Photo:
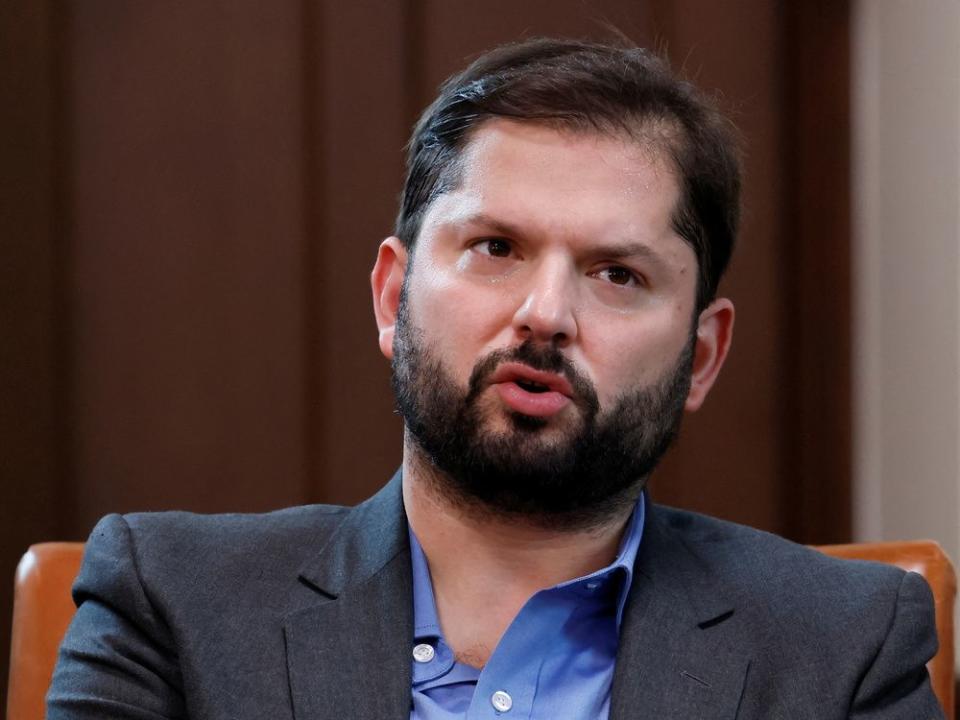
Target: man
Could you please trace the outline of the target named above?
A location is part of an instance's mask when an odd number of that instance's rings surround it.
[[[936,652],[930,593],[920,577],[882,566],[836,561],[764,533],[652,504],[643,492],[646,480],[676,433],[683,411],[700,407],[724,363],[733,332],[734,306],[715,294],[737,231],[739,171],[730,130],[711,105],[646,51],[542,39],[494,50],[449,81],[415,128],[397,234],[383,242],[371,277],[380,348],[393,363],[395,393],[405,424],[403,469],[377,496],[356,508],[304,507],[261,516],[136,515],[106,517],[93,532],[75,592],[78,614],[65,642],[49,699],[50,718],[565,718],[809,718],[940,718],[923,664]]]

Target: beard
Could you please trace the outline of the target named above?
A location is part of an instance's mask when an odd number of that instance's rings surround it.
[[[596,528],[634,504],[649,476],[678,433],[691,378],[695,337],[694,328],[676,363],[654,384],[627,390],[606,410],[601,410],[593,385],[556,346],[528,341],[516,347],[494,351],[477,361],[465,391],[458,385],[409,319],[405,293],[401,293],[395,333],[392,382],[398,409],[405,422],[408,446],[438,492],[452,504],[545,528],[570,531]],[[506,411],[506,429],[496,430],[489,415],[503,411],[486,407],[482,397],[496,368],[504,362],[519,362],[538,370],[563,374],[573,387],[572,407],[567,406],[566,417],[542,418]]]

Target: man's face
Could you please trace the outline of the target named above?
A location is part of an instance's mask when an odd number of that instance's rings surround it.
[[[381,348],[393,358],[398,403],[413,441],[451,479],[459,495],[505,511],[529,515],[579,515],[609,511],[609,504],[629,501],[674,434],[688,396],[697,347],[695,308],[696,258],[690,246],[672,231],[671,217],[680,192],[670,164],[659,153],[630,140],[595,134],[574,134],[535,124],[491,119],[475,131],[463,154],[459,184],[428,207],[410,264],[396,241],[393,273],[404,276],[395,333],[381,334]]]

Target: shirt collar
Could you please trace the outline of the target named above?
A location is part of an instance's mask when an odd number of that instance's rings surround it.
[[[617,591],[617,606],[616,619],[618,633],[633,576],[633,568],[642,537],[645,518],[645,493],[641,493],[629,520],[616,557],[611,564],[588,575],[559,584],[550,590],[589,588],[592,583],[605,582],[616,582],[618,574],[622,578]],[[412,529],[408,525],[411,553],[414,611],[414,639],[442,638],[428,565],[422,548]]]
[[[412,529],[408,524],[411,552],[414,610],[414,633],[415,639],[420,640],[432,637],[442,637],[437,614],[431,579],[427,562],[421,546]]]

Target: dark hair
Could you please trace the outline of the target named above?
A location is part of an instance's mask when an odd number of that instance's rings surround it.
[[[729,261],[739,222],[740,170],[737,137],[733,127],[698,89],[674,75],[664,60],[642,48],[553,39],[533,39],[492,49],[442,85],[439,96],[424,112],[415,127],[408,148],[407,175],[395,232],[408,250],[414,247],[426,209],[435,198],[453,188],[458,180],[459,159],[470,131],[490,117],[546,122],[566,129],[628,135],[640,141],[662,144],[674,162],[682,193],[673,215],[674,230],[693,247],[698,261],[697,308],[702,309],[715,297],[717,285]]]

